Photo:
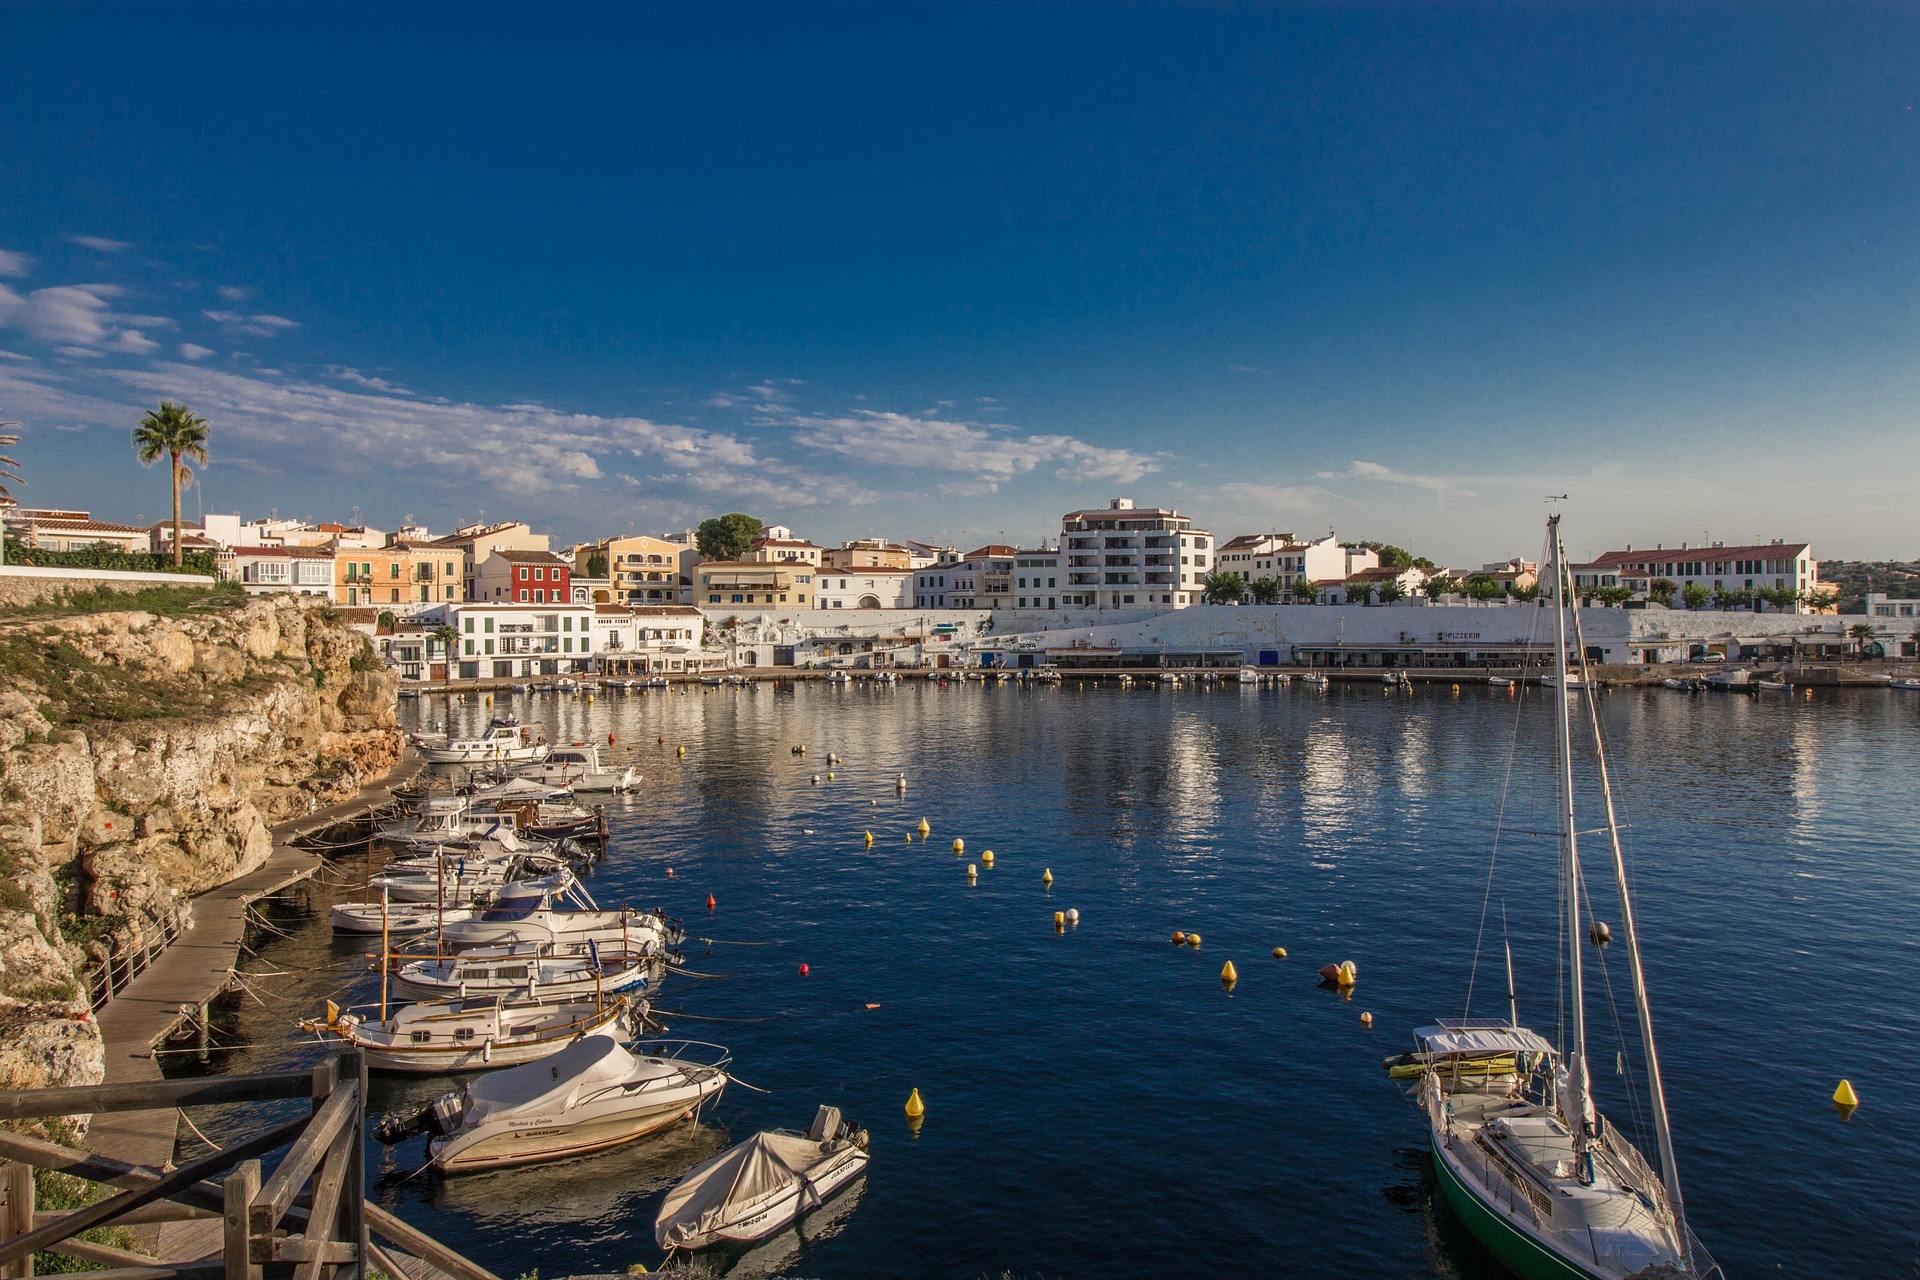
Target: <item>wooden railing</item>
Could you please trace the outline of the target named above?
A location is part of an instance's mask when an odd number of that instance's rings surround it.
[[[185,903],[177,903],[162,915],[148,917],[152,927],[141,931],[141,943],[116,956],[111,950],[99,968],[88,967],[82,971],[82,980],[87,984],[90,1007],[97,1011],[111,1001],[136,977],[143,972],[191,926],[190,907]]]
[[[135,1166],[0,1129],[0,1185],[7,1197],[0,1219],[0,1276],[31,1277],[34,1253],[44,1250],[106,1266],[92,1275],[105,1280],[359,1280],[376,1269],[395,1277],[419,1274],[369,1239],[375,1233],[457,1280],[499,1280],[495,1275],[364,1199],[366,1071],[360,1053],[349,1050],[308,1071],[0,1093],[0,1120],[309,1098],[310,1114],[276,1124],[169,1171]],[[161,1223],[218,1217],[222,1220],[219,1255],[170,1261],[76,1238],[83,1232],[101,1226]],[[57,1214],[35,1212],[33,1169],[55,1170],[121,1190],[84,1208]],[[260,1158],[284,1146],[286,1151],[267,1173]]]

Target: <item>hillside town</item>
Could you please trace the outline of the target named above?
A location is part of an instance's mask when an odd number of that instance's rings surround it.
[[[792,527],[732,512],[683,531],[603,537],[562,547],[521,519],[466,525],[441,534],[409,522],[389,531],[362,524],[210,514],[180,525],[180,555],[249,594],[292,593],[324,599],[375,640],[377,652],[410,684],[574,677],[685,677],[737,671],[997,667],[1110,666],[1275,667],[1500,667],[1528,642],[1540,564],[1522,555],[1447,567],[1382,542],[1274,531],[1218,536],[1178,510],[1118,498],[1061,514],[1058,535],[1030,548],[866,537],[823,546]],[[1864,620],[1840,617],[1809,543],[1781,538],[1754,545],[1640,543],[1574,557],[1574,587],[1594,614],[1586,638],[1594,660],[1615,663],[1920,657],[1917,602],[1870,595]],[[76,555],[173,556],[174,523],[116,524],[86,510],[14,507],[4,517],[11,559],[71,562]]]

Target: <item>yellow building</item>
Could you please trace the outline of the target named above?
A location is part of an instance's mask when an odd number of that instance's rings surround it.
[[[805,563],[777,562],[714,561],[700,564],[695,570],[696,583],[695,598],[697,603],[708,605],[756,605],[768,607],[813,608],[815,568]]]
[[[589,578],[588,565],[594,555],[604,555],[606,560],[605,576],[609,579],[614,603],[637,605],[673,605],[679,601],[680,562],[684,546],[664,539],[643,535],[609,538],[593,544],[583,544],[574,549],[574,574]]]
[[[878,538],[848,540],[839,548],[826,550],[822,559],[823,567],[841,570],[855,570],[864,568],[913,569],[912,555],[907,547]]]
[[[464,598],[462,556],[458,551],[432,544],[398,544],[377,548],[333,547],[335,600],[349,606],[402,607],[462,602]]]

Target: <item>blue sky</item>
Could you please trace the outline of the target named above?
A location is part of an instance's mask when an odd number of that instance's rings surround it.
[[[1067,509],[1121,495],[1177,506],[1222,535],[1273,528],[1389,539],[1462,564],[1536,549],[1542,494],[1568,492],[1575,551],[1628,541],[1810,537],[1821,555],[1919,555],[1920,292],[1920,10],[1829,3],[802,6],[9,6],[1,10],[0,417],[25,422],[26,502],[157,518],[168,499],[125,442],[144,404],[182,398],[214,423],[215,463],[188,507],[430,524],[521,514],[561,538],[673,528],[736,507],[827,541],[863,534],[1033,541]]]

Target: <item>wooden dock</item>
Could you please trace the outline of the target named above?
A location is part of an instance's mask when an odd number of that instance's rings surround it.
[[[160,1081],[162,1075],[153,1049],[185,1019],[204,1018],[206,1003],[226,989],[229,972],[236,966],[251,904],[304,881],[323,865],[322,855],[292,844],[297,837],[349,820],[390,800],[392,790],[414,776],[423,766],[410,752],[395,769],[351,799],[273,827],[274,852],[261,868],[192,898],[194,925],[103,1005],[96,1014],[105,1046],[107,1085],[133,1085]],[[120,1111],[97,1116],[88,1134],[89,1145],[102,1155],[130,1164],[161,1169],[171,1161],[177,1136],[178,1111]]]

